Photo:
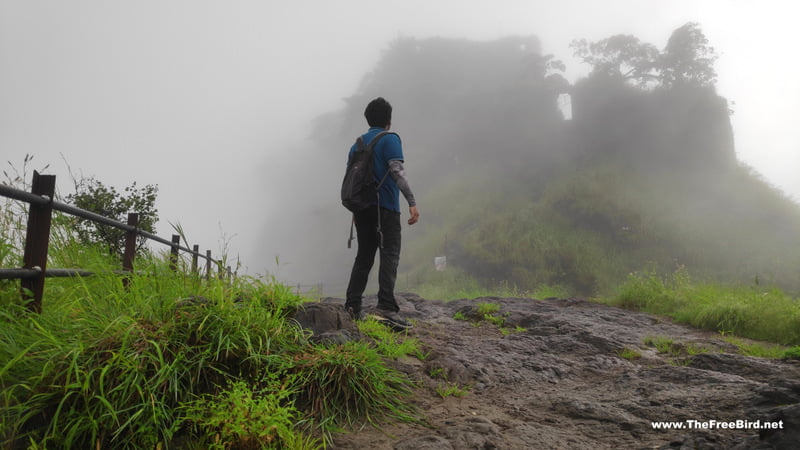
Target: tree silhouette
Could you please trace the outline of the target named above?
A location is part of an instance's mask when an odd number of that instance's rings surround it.
[[[582,39],[573,41],[570,45],[575,55],[593,68],[590,76],[602,76],[607,78],[625,81],[644,88],[658,86],[669,87],[692,86],[700,87],[713,86],[716,81],[716,73],[713,66],[717,56],[697,23],[689,22],[673,31],[663,51],[659,52],[652,44],[644,43],[634,36],[620,34],[592,43]]]
[[[716,81],[716,72],[713,66],[717,58],[713,47],[708,45],[708,41],[696,22],[689,22],[674,31],[670,37],[666,46],[660,57],[660,68],[662,84],[667,87],[691,85],[696,86],[712,86]]]
[[[640,86],[645,86],[657,79],[657,62],[659,58],[659,52],[653,45],[641,42],[638,38],[631,35],[618,34],[594,43],[590,43],[583,39],[573,41],[569,46],[574,49],[574,54],[593,67],[593,75],[600,75],[616,79],[629,80]]]

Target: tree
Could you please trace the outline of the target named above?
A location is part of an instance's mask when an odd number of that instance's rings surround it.
[[[590,43],[583,39],[573,41],[570,46],[574,51],[574,55],[580,58],[586,63],[592,66],[594,75],[602,75],[612,78],[632,81],[639,86],[645,86],[657,78],[657,63],[659,59],[659,52],[653,45],[641,42],[638,38],[631,35],[620,35],[612,36],[597,42]]]
[[[666,46],[661,55],[659,64],[662,84],[668,87],[691,85],[696,86],[710,86],[716,82],[716,73],[713,65],[717,58],[713,47],[708,45],[708,41],[696,22],[689,22],[674,31],[670,37]]]
[[[151,233],[155,233],[155,224],[158,219],[155,203],[158,190],[157,185],[148,185],[138,188],[136,182],[125,188],[123,193],[119,193],[113,186],[109,187],[91,176],[75,182],[75,193],[68,196],[67,200],[78,207],[104,216],[125,223],[129,212],[135,212],[139,214],[139,223],[138,228]],[[100,244],[106,246],[110,253],[122,255],[125,243],[125,231],[106,225],[83,219],[76,218],[75,231],[80,242],[85,245]],[[137,254],[146,253],[146,239],[140,236],[137,240]]]
[[[697,23],[689,22],[673,31],[664,50],[660,52],[653,45],[643,42],[631,35],[615,35],[596,42],[590,43],[583,39],[573,41],[570,46],[574,51],[574,55],[592,67],[592,75],[632,82],[641,87],[650,87],[656,84],[666,87],[691,86],[704,87],[713,85],[716,81],[716,73],[713,66],[717,56]]]

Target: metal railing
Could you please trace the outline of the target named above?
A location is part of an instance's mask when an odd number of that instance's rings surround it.
[[[222,261],[213,259],[209,250],[204,254],[200,254],[198,244],[191,249],[180,245],[180,235],[172,235],[172,239],[168,240],[138,228],[139,218],[138,213],[130,213],[126,224],[96,213],[54,200],[55,184],[56,175],[42,175],[34,170],[31,192],[22,191],[0,183],[0,196],[22,201],[30,204],[26,233],[22,268],[0,268],[0,279],[20,279],[23,300],[29,301],[28,308],[32,311],[41,312],[45,277],[58,277],[92,276],[93,272],[80,269],[47,268],[47,259],[53,210],[127,231],[121,271],[114,271],[120,274],[132,274],[136,248],[136,241],[138,236],[170,246],[170,268],[177,270],[180,250],[192,254],[192,272],[198,274],[198,258],[206,258],[206,277],[210,279],[213,263],[217,266],[220,276],[232,277],[230,265],[226,269]],[[128,279],[123,277],[123,281],[127,286]]]

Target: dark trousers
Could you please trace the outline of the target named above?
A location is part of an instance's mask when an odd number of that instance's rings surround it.
[[[361,311],[362,303],[362,296],[367,284],[370,271],[374,263],[375,254],[378,250],[380,257],[379,270],[378,308],[394,312],[400,311],[394,296],[394,290],[397,274],[401,244],[401,236],[400,213],[382,208],[370,207],[365,210],[355,214],[354,217],[357,234],[358,249],[347,290],[345,308],[351,308],[356,312]],[[380,237],[378,233],[378,214],[380,214],[380,222],[382,235],[383,247],[380,247]]]

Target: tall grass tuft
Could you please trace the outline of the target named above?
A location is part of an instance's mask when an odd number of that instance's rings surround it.
[[[342,345],[320,346],[309,346],[301,353],[295,355],[285,368],[292,381],[291,388],[297,392],[297,406],[309,412],[314,421],[323,431],[328,432],[365,420],[375,425],[382,419],[416,421],[417,417],[411,406],[404,401],[410,395],[412,385],[407,376],[386,366],[377,350],[364,341],[352,341]]]

